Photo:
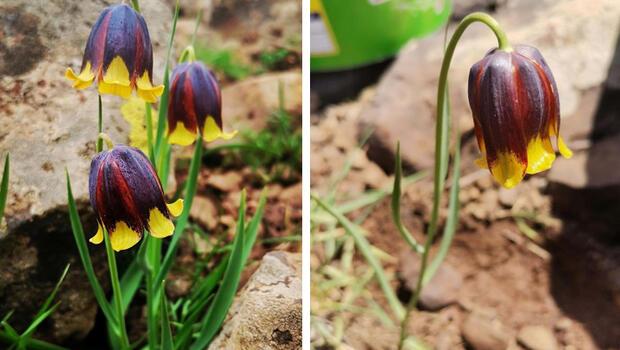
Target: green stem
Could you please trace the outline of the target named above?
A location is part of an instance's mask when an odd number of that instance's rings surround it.
[[[186,61],[188,62],[192,62],[196,60],[195,51],[193,45],[189,45],[184,49],[179,58],[178,62],[181,63]]]
[[[115,252],[113,250],[108,232],[104,228],[104,239],[110,274],[110,278],[112,286],[114,303],[120,332],[120,344],[122,349],[130,349],[130,345],[126,329],[122,301],[122,295],[116,262]]]
[[[425,271],[428,263],[429,251],[434,239],[437,229],[441,196],[444,189],[448,165],[449,126],[450,122],[449,114],[447,113],[448,103],[447,85],[449,68],[457,43],[468,26],[473,23],[480,22],[488,26],[496,36],[500,50],[508,51],[512,50],[506,35],[500,27],[496,20],[486,13],[476,12],[467,16],[459,23],[446,48],[440,72],[437,94],[437,112],[435,158],[434,188],[432,212],[421,260],[420,271],[414,293],[408,303],[406,313],[401,323],[401,331],[398,349],[403,349],[403,345],[407,335],[406,330],[412,309],[417,305],[425,279]]]
[[[105,141],[106,145],[108,148],[108,150],[111,150],[114,146],[114,144],[111,138],[105,133],[100,133],[98,136],[98,142],[102,142]],[[102,150],[103,149],[99,150],[102,151]]]
[[[103,126],[102,119],[103,121],[102,110],[102,100],[101,95],[98,95],[98,135],[102,133],[103,131]],[[98,137],[96,144],[96,152],[98,153],[102,151],[103,147],[103,140],[99,138]]]
[[[136,12],[140,13],[141,11],[140,7],[139,2],[138,0],[131,0],[131,2],[132,6]]]

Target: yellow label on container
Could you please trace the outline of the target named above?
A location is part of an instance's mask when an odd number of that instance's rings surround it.
[[[321,56],[331,56],[339,54],[339,48],[329,20],[326,14],[321,0],[311,0],[310,29],[311,55],[316,57]]]

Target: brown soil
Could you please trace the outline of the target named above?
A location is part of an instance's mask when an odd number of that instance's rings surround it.
[[[516,196],[507,196],[490,179],[489,173],[476,175],[473,168],[463,169],[464,177],[475,178],[461,189],[459,227],[445,262],[461,274],[463,281],[455,303],[438,311],[415,311],[409,325],[409,332],[435,349],[469,349],[461,333],[463,321],[471,314],[483,314],[506,332],[510,349],[524,349],[517,341],[517,334],[523,326],[542,326],[551,331],[560,349],[620,349],[620,253],[615,225],[618,218],[604,215],[588,199],[581,203],[567,202],[567,197],[556,190],[551,191],[544,174],[528,178],[520,185]],[[342,172],[341,163],[357,150],[356,139],[333,138],[330,129],[339,130],[354,123],[361,101],[329,108],[320,119],[315,118],[312,131],[313,167],[312,187],[316,194],[329,193],[334,179]],[[398,338],[398,328],[384,324],[370,313],[329,312],[317,304],[341,300],[338,292],[313,298],[313,316],[332,325],[337,315],[344,317],[344,344],[356,349],[395,349]],[[395,276],[392,283],[404,305],[411,292],[404,287],[401,270],[414,254],[406,246],[392,223],[390,202],[388,197],[379,203],[361,223],[371,244],[391,256],[381,261],[388,276]],[[405,188],[401,213],[404,222],[418,241],[423,241],[430,210],[432,185],[429,178]],[[366,159],[356,160],[356,165],[337,185],[336,203],[361,196],[366,189],[379,187],[363,181],[362,173],[378,168],[376,164]],[[546,219],[544,224],[527,222],[541,236],[534,241],[521,232],[513,216],[518,212],[529,212]],[[319,274],[325,265],[340,267],[340,257],[337,253],[331,261],[326,259],[322,244],[313,244],[313,271]],[[371,280],[367,288],[386,313],[391,315],[391,310],[379,286]],[[359,254],[355,254],[353,272],[367,269],[366,260]],[[463,159],[472,159],[471,148],[465,145]],[[355,222],[364,212],[360,210],[347,216]],[[384,174],[376,183],[384,187],[388,176]],[[359,298],[355,305],[362,307],[370,306]],[[324,344],[316,338],[315,345]]]

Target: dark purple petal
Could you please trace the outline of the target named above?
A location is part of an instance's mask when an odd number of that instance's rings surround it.
[[[120,56],[131,75],[135,68],[135,60],[138,49],[135,30],[138,25],[138,20],[136,12],[132,8],[125,4],[112,6],[105,41],[106,44],[104,52],[103,69],[105,71],[115,57]]]

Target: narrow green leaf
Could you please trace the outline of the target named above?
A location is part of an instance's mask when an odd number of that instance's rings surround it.
[[[179,241],[188,222],[189,214],[193,201],[196,192],[197,180],[200,166],[202,162],[201,134],[198,134],[194,154],[191,163],[185,188],[184,207],[182,212],[176,221],[175,226],[175,230],[157,275],[153,282],[159,291],[161,286],[160,284],[167,274],[171,266],[173,260],[175,256]]]
[[[164,292],[162,295],[160,304],[161,322],[161,331],[162,335],[161,344],[161,350],[174,350],[174,344],[171,327],[169,321],[168,304],[167,299]],[[162,283],[161,290],[165,290],[164,287],[165,283],[163,280]]]
[[[196,300],[197,301],[207,298],[215,288],[220,280],[224,272],[228,262],[229,256],[227,256],[204,278],[200,279],[198,283],[193,288],[192,293],[190,297],[192,304],[196,304]],[[197,310],[191,305],[189,313],[190,315]]]
[[[264,207],[266,202],[267,196],[266,189],[262,191],[257,209],[252,219],[249,223],[245,229],[245,233],[244,235],[245,239],[244,244],[243,259],[244,263],[248,258],[256,241],[257,236],[259,227],[264,213]]]
[[[43,341],[35,339],[30,339],[26,344],[27,349],[32,350],[68,350],[66,348],[59,346]],[[6,332],[0,331],[0,342],[7,344],[14,344],[17,340],[17,336],[10,335]]]
[[[402,164],[400,152],[400,141],[397,144],[395,167],[395,172],[391,203],[392,215],[393,221],[399,232],[403,238],[413,251],[421,254],[425,249],[419,244],[417,242],[413,236],[403,224],[401,220],[400,210],[401,211],[400,203],[401,199],[402,169]]]
[[[60,303],[56,303],[56,304],[46,310],[35,318],[31,323],[24,333],[20,336],[20,344],[24,344],[25,347],[26,342],[39,325],[48,317],[55,311],[59,304]]]
[[[193,350],[203,350],[211,341],[220,328],[234,299],[245,262],[243,259],[245,255],[245,249],[244,245],[245,239],[245,226],[246,194],[244,189],[241,195],[241,201],[239,209],[239,217],[237,223],[237,230],[234,242],[234,247],[229,259],[229,261],[220,286],[211,305],[204,318],[202,324],[200,331],[200,336],[190,348]]]
[[[0,184],[0,224],[2,223],[2,219],[4,214],[8,193],[9,172],[10,170],[10,160],[8,152],[5,157],[4,168],[2,178]]]
[[[196,312],[190,313],[188,317],[183,321],[182,326],[176,334],[175,341],[175,349],[179,350],[182,349],[187,349],[187,343],[190,339],[196,325],[196,322],[202,313],[200,311],[204,310],[208,303],[212,301],[215,295],[209,295],[203,299],[198,300],[198,301],[195,305]],[[224,267],[227,265],[223,265]]]
[[[345,230],[349,234],[353,237],[358,248],[367,261],[370,266],[374,270],[376,278],[395,316],[399,319],[403,319],[405,314],[405,310],[398,299],[390,285],[384,270],[380,263],[372,251],[370,243],[368,242],[359,228],[343,215],[335,210],[329,205],[313,194],[311,196],[317,204],[334,217]]]
[[[68,171],[66,174],[69,213],[73,234],[83,266],[90,284],[92,288],[96,299],[104,315],[109,323],[114,326],[113,329],[118,329],[118,322],[114,312],[107,300],[104,292],[96,276],[89,253],[83,229],[72,192],[70,179]]]
[[[50,308],[51,303],[56,296],[58,291],[68,272],[71,264],[67,264],[64,270],[52,291],[43,304],[36,315],[34,316],[33,320],[27,329],[22,333],[20,342],[22,342],[25,346],[25,340],[29,339],[29,338],[40,324],[44,320],[54,311],[58,304],[55,305]]]
[[[18,333],[7,321],[4,321],[0,323],[4,328],[8,335],[16,340],[20,337]]]

